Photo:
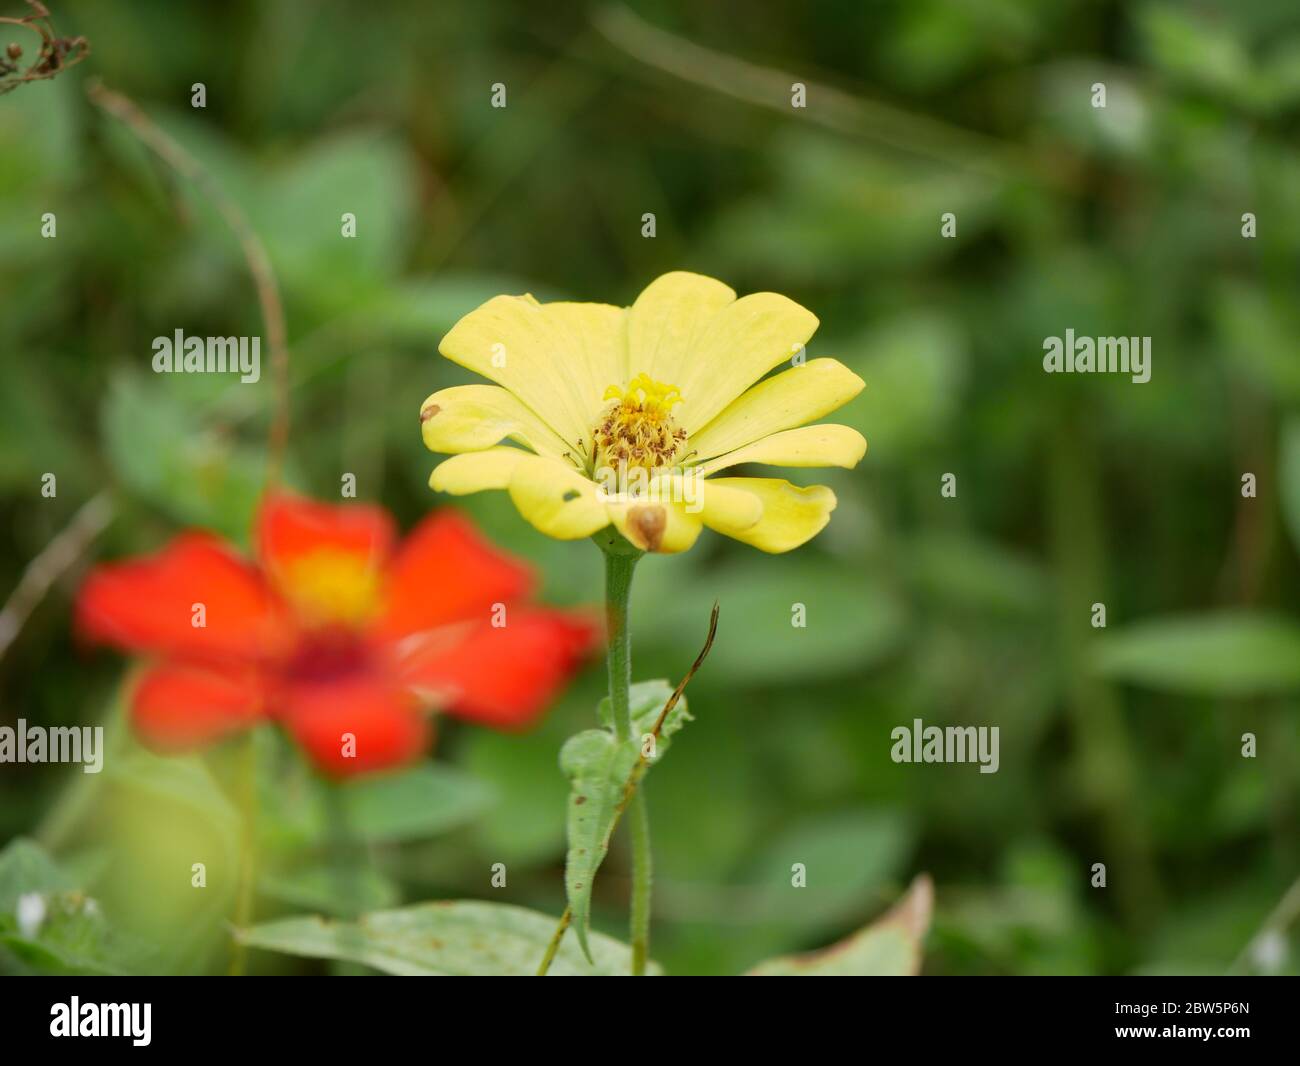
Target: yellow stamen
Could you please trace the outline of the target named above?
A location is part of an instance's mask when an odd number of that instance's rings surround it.
[[[624,388],[611,385],[602,398],[616,401],[603,415],[593,431],[596,448],[596,465],[639,467],[649,470],[672,466],[687,436],[672,417],[672,407],[683,401],[679,389],[653,380],[642,372]]]
[[[294,559],[285,566],[280,582],[283,595],[290,601],[302,622],[310,626],[321,626],[333,624],[357,625],[374,616],[379,606],[379,576],[367,560],[356,555],[331,549],[321,549]]]

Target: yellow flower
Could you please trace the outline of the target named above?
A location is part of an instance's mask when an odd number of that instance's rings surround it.
[[[704,526],[769,552],[784,552],[805,543],[825,526],[837,500],[827,486],[797,487],[780,478],[712,476],[740,463],[809,467],[856,465],[867,449],[861,433],[839,424],[808,424],[846,403],[864,387],[860,378],[833,358],[812,359],[765,378],[776,366],[798,354],[819,325],[814,314],[780,294],[758,293],[740,298],[719,280],[676,271],[654,280],[629,308],[574,302],[539,303],[531,295],[495,297],[461,319],[439,345],[443,356],[497,383],[455,386],[432,394],[420,408],[424,441],[432,451],[452,454],[433,471],[431,488],[458,495],[490,489],[507,490],[520,513],[541,532],[564,540],[590,536],[610,524],[643,551],[676,552],[690,548]]]

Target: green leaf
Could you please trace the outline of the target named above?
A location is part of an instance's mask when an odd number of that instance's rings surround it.
[[[346,133],[312,145],[287,168],[261,177],[246,207],[265,240],[275,266],[289,287],[302,291],[324,311],[335,313],[372,296],[398,271],[404,247],[411,237],[410,221],[413,205],[413,162],[401,141],[384,133],[363,131]],[[341,238],[343,213],[356,216],[356,237]]]
[[[1044,607],[1047,584],[1044,573],[1032,562],[991,541],[955,531],[920,532],[905,546],[909,572],[914,582],[929,596],[950,607],[996,617],[1007,615],[1032,616]]]
[[[868,383],[866,389],[851,403],[836,414],[836,420],[867,434],[875,461],[893,464],[906,460],[911,454],[931,449],[961,411],[967,376],[965,341],[956,325],[947,317],[933,313],[909,313],[886,320],[846,347],[848,365]]]
[[[20,897],[33,892],[47,892],[68,890],[74,887],[72,879],[40,846],[30,839],[21,837],[13,840],[0,853],[0,913],[13,913]]]
[[[477,729],[462,737],[461,764],[481,780],[490,781],[499,798],[474,827],[476,851],[507,863],[512,869],[548,862],[564,843],[567,784],[556,772],[555,746],[559,739],[553,735],[526,737]],[[542,724],[544,735],[556,729],[554,722]]]
[[[1261,80],[1243,42],[1219,21],[1167,3],[1146,4],[1138,13],[1138,22],[1147,51],[1155,66],[1189,86],[1219,94],[1237,103],[1249,105],[1261,96]]]
[[[844,674],[858,675],[897,649],[908,627],[907,609],[892,586],[867,574],[845,581],[843,564],[797,553],[776,559],[747,557],[696,572],[687,586],[677,582],[645,582],[638,590],[639,634],[682,657],[693,656],[698,649],[700,622],[716,599],[722,611],[719,632],[702,676],[705,684],[754,686],[823,682]],[[792,625],[794,604],[803,604],[806,626]]]
[[[589,933],[591,892],[596,873],[605,858],[629,779],[641,754],[641,736],[651,730],[673,689],[664,680],[632,684],[629,705],[635,738],[631,741],[617,741],[611,728],[584,731],[568,739],[560,754],[560,766],[570,785],[567,813],[568,845],[565,874],[566,892],[579,945],[590,960]],[[648,765],[663,756],[669,735],[691,718],[682,698],[667,719]],[[599,706],[600,717],[612,726],[612,715],[607,697]]]
[[[843,941],[822,950],[802,955],[786,956],[765,961],[748,972],[748,976],[897,976],[916,975],[920,970],[922,942],[929,927],[933,904],[933,887],[929,878],[923,874],[915,880],[906,895],[884,916]]]
[[[361,779],[342,785],[352,830],[368,841],[381,843],[425,839],[471,822],[481,815],[494,801],[494,792],[490,786],[467,773],[447,765],[430,763],[396,774]]]
[[[348,960],[369,965],[391,975],[526,976],[534,974],[556,929],[556,919],[518,906],[472,901],[429,902],[365,915],[356,923],[335,922],[318,916],[297,917],[260,924],[236,934],[248,946],[299,956]],[[573,941],[562,942],[548,972],[554,976],[616,976],[630,973],[631,952],[624,944],[600,934],[590,935],[592,965],[588,964]]]
[[[1287,403],[1300,403],[1300,360],[1295,359],[1289,344],[1300,324],[1291,301],[1272,300],[1266,292],[1238,282],[1225,282],[1216,288],[1210,299],[1209,308],[1215,324],[1226,365],[1234,375],[1238,374]],[[1287,179],[1292,184],[1295,178],[1292,172]]]
[[[638,759],[639,747],[631,741],[618,742],[608,730],[588,730],[571,737],[561,750],[560,765],[571,786],[567,810],[568,849],[566,857],[565,884],[574,929],[583,952],[592,959],[589,943],[590,903],[594,877],[608,850],[609,841],[628,778]]]
[[[1300,690],[1300,625],[1284,616],[1244,611],[1226,611],[1221,613],[1164,618],[1136,624],[1100,637],[1095,656],[1095,669],[1104,676],[1174,692],[1212,696],[1235,696]]]
[[[496,790],[476,776],[447,764],[430,762],[387,774],[361,777],[338,785],[351,834],[370,843],[385,844],[427,839],[471,823],[482,816],[497,800]],[[257,826],[264,846],[284,853],[317,846],[330,836],[329,815],[313,777],[296,762],[287,773],[270,758],[262,782],[264,813]]]
[[[171,969],[192,965],[209,950],[216,950],[226,939],[223,924],[238,883],[241,855],[241,825],[239,813],[217,782],[204,759],[196,756],[162,757],[143,750],[130,748],[105,764],[102,796],[97,802],[97,820],[102,821],[103,835],[97,838],[114,858],[97,887],[112,907],[115,924],[161,946]],[[191,883],[194,863],[203,863],[208,888],[196,892]]]
[[[208,375],[196,375],[198,382],[145,379],[137,375],[120,375],[112,383],[102,416],[106,452],[117,475],[131,491],[179,522],[205,527],[242,542],[252,524],[252,516],[265,480],[265,463],[258,448],[232,440],[214,421],[211,403],[204,403],[200,392],[220,385]],[[223,382],[230,389],[256,389],[261,386],[238,384],[237,376]]]
[[[652,731],[661,712],[673,693],[675,687],[663,679],[632,683],[629,693],[629,707],[633,734],[639,745],[643,737]],[[656,742],[653,755],[647,761],[651,763],[657,762],[667,749],[670,737],[692,718],[688,710],[687,701],[684,695],[666,717]],[[613,727],[612,704],[607,696],[598,703],[598,714],[602,722],[612,731]]]
[[[44,974],[122,974],[145,959],[147,952],[141,944],[114,934],[97,903],[77,887],[76,879],[33,841],[18,837],[0,853],[0,945],[17,961],[19,970]],[[27,911],[20,923],[20,911]]]
[[[261,894],[298,908],[313,909],[335,914],[391,907],[400,902],[401,892],[391,879],[371,866],[352,872],[354,899],[340,900],[339,873],[328,866],[312,865],[303,868],[283,871],[269,871],[258,878],[258,889]]]
[[[747,879],[754,887],[755,919],[810,931],[827,926],[839,926],[861,914],[861,901],[881,891],[897,875],[913,845],[914,834],[907,819],[897,810],[848,810],[808,817],[770,837]],[[791,862],[802,863],[807,875],[806,888],[791,888]],[[792,898],[798,898],[800,905],[791,905]]]

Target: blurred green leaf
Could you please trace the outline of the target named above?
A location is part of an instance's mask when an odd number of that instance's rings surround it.
[[[442,763],[428,763],[394,774],[359,778],[342,785],[351,830],[370,842],[386,843],[427,838],[473,822],[494,802],[493,788],[464,771]]]
[[[1212,309],[1222,339],[1227,366],[1253,381],[1261,388],[1293,404],[1300,404],[1300,360],[1296,359],[1290,347],[1290,339],[1300,327],[1300,321],[1291,305],[1280,305],[1260,289],[1229,281],[1220,286],[1214,294]]]
[[[673,646],[684,661],[698,650],[713,600],[721,605],[717,639],[701,674],[710,685],[792,683],[826,679],[869,668],[896,649],[906,632],[906,609],[896,593],[880,580],[863,573],[846,582],[843,567],[805,552],[773,559],[752,554],[704,570],[687,582],[658,583],[644,579],[634,593],[634,615],[638,637]],[[806,627],[795,626],[795,604],[803,604]]]
[[[178,805],[198,814],[220,831],[227,840],[234,843],[239,815],[201,760],[193,756],[158,756],[143,750],[136,750],[118,757],[105,771],[108,782],[113,788],[135,794],[148,802]]]
[[[389,974],[464,976],[484,975],[533,976],[557,927],[555,918],[512,905],[465,901],[427,903],[367,914],[356,924],[336,922],[315,916],[292,918],[260,924],[236,935],[250,947],[316,958],[344,959],[369,965]],[[602,934],[590,934],[592,963],[586,962],[572,937],[561,943],[548,973],[554,976],[612,976],[629,974],[632,956],[628,947]]]
[[[352,872],[348,888],[349,898],[342,900],[338,871],[328,866],[313,865],[297,869],[268,871],[258,878],[258,889],[261,894],[294,907],[321,911],[338,916],[360,909],[366,911],[392,907],[400,900],[400,891],[393,881],[374,868],[367,866]]]
[[[372,844],[393,844],[432,838],[475,822],[494,806],[498,799],[495,787],[467,770],[442,762],[428,762],[383,774],[363,776],[339,783],[337,790],[350,833]],[[280,747],[265,754],[261,776],[262,814],[257,825],[264,844],[275,852],[291,854],[320,847],[330,836],[330,808],[323,798],[319,780],[302,766],[294,754]]]
[[[122,930],[159,946],[166,955],[165,973],[195,965],[210,951],[220,951],[227,939],[222,923],[235,896],[241,867],[241,818],[201,758],[194,756],[159,756],[136,748],[105,762],[102,798],[96,803],[95,818],[103,821],[104,841],[115,861],[96,886],[105,906]],[[205,888],[194,886],[195,864],[202,864]]]
[[[1047,586],[1046,576],[1041,568],[992,542],[957,532],[933,531],[913,538],[905,545],[914,582],[929,595],[951,606],[977,612],[995,612],[999,614],[1032,615],[1044,605]]]
[[[1160,2],[1143,4],[1137,11],[1137,20],[1146,49],[1158,67],[1183,84],[1220,94],[1238,103],[1248,105],[1259,97],[1261,88],[1256,79],[1256,68],[1243,43],[1229,26],[1185,6]]]
[[[744,880],[752,890],[754,919],[802,930],[817,930],[852,918],[864,899],[886,886],[901,868],[913,843],[913,832],[905,817],[894,811],[855,810],[807,817],[772,837],[764,847]],[[801,865],[807,882],[802,888],[792,885],[792,866]]]
[[[125,974],[149,955],[143,945],[113,933],[97,901],[75,887],[75,880],[37,844],[24,838],[14,839],[0,854],[0,948],[0,970],[54,974]]]
[[[410,231],[414,164],[404,147],[389,135],[372,132],[350,132],[313,144],[283,169],[275,171],[255,189],[246,208],[266,242],[274,264],[288,285],[297,287],[331,315],[381,294],[383,285],[397,272]],[[344,212],[356,216],[356,237],[345,238],[342,234]]]
[[[722,210],[712,238],[728,261],[738,268],[759,270],[803,281],[833,281],[848,268],[913,267],[955,252],[958,241],[940,239],[941,216],[949,211],[958,215],[961,237],[976,238],[997,201],[1000,183],[969,170],[935,166],[881,154],[819,132],[796,129],[785,132],[771,153],[779,180],[778,188],[738,199]]]
[[[15,165],[0,166],[0,283],[5,279],[5,271],[52,259],[46,266],[60,274],[59,256],[50,257],[50,243],[41,237],[41,215],[53,211],[58,219],[60,240],[75,240],[67,227],[77,203],[70,184],[77,167],[77,94],[75,85],[69,79],[54,79],[24,86],[23,90],[6,96],[0,112],[0,142],[13,148],[7,156]],[[23,301],[13,301],[12,307],[20,308]]]
[[[131,491],[180,522],[220,532],[237,542],[245,541],[266,476],[265,459],[261,449],[224,437],[214,430],[211,421],[196,417],[192,404],[187,404],[160,382],[135,375],[121,375],[115,378],[105,403],[103,418],[106,451],[117,475]]]
[[[1243,611],[1166,618],[1137,623],[1098,637],[1094,665],[1102,676],[1180,693],[1229,697],[1300,690],[1300,624],[1286,617]]]
[[[843,348],[846,363],[864,379],[865,389],[852,403],[834,413],[833,420],[856,428],[866,436],[873,460],[890,466],[907,460],[909,453],[933,447],[957,413],[964,389],[965,369],[963,346],[959,333],[945,317],[921,312],[891,319]]]
[[[40,846],[30,839],[20,837],[11,841],[0,853],[0,913],[12,915],[21,896],[33,892],[42,893],[72,889],[75,885],[70,877]]]
[[[556,746],[549,736],[534,734],[527,737],[476,729],[463,738],[460,758],[466,770],[481,780],[490,782],[498,800],[481,815],[476,833],[480,852],[513,867],[548,859],[562,848],[564,840],[567,784],[556,771]]]

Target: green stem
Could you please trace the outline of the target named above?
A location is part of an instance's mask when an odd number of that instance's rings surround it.
[[[572,912],[570,908],[566,907],[562,915],[537,971],[535,976],[546,976],[557,952],[561,942],[571,922]]]
[[[254,898],[256,851],[257,789],[257,754],[254,733],[251,729],[243,735],[239,757],[239,805],[241,818],[240,847],[240,865],[235,910],[233,922],[236,929],[242,930],[251,924]],[[230,977],[243,975],[246,963],[246,950],[241,939],[235,938],[228,970]]]
[[[321,783],[325,808],[328,862],[337,895],[337,910],[343,920],[339,941],[344,948],[360,949],[360,934],[355,924],[363,909],[360,878],[364,861],[364,850],[353,831],[349,815],[345,783],[326,779]],[[355,976],[370,973],[367,968],[344,958],[331,963],[331,973],[336,976]]]
[[[644,782],[633,795],[629,812],[633,854],[633,886],[630,921],[633,976],[644,976],[648,956],[652,879],[652,859],[648,810],[644,794]]]
[[[632,740],[630,708],[631,661],[631,641],[628,620],[631,579],[638,556],[619,553],[606,549],[605,560],[609,690],[615,734],[619,741]]]
[[[641,553],[620,539],[599,542],[605,554],[609,695],[615,734],[618,740],[634,743],[630,710],[631,661],[631,641],[629,623],[630,588],[634,569]],[[630,938],[632,949],[632,972],[634,976],[644,975],[648,949],[651,893],[652,860],[648,811],[642,792],[639,788],[632,799],[631,818],[633,881],[630,916]]]

